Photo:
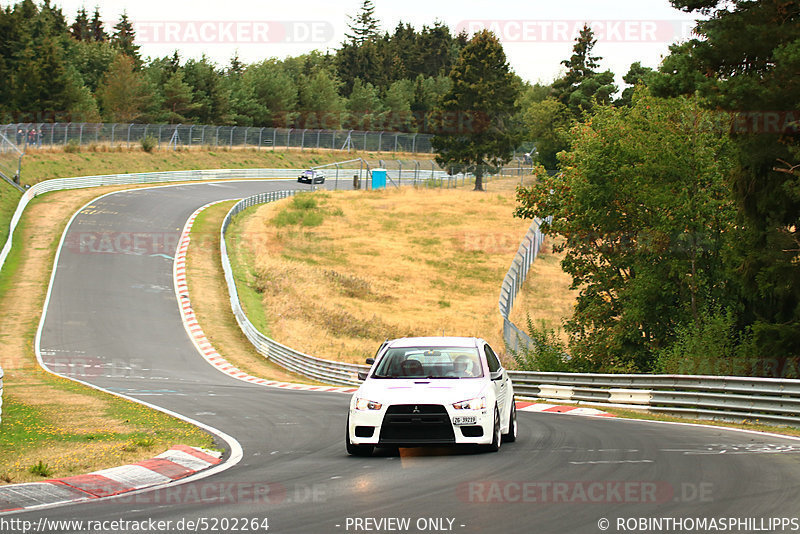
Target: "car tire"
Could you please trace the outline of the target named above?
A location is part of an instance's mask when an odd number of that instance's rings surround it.
[[[502,440],[500,420],[499,411],[495,405],[494,416],[493,439],[491,444],[484,446],[484,451],[489,452],[495,452],[499,451],[501,444]]]
[[[349,417],[348,422],[346,428],[346,449],[348,454],[354,456],[371,456],[375,447],[368,445],[355,445],[350,442],[349,433]]]
[[[508,432],[502,436],[503,443],[511,443],[515,441],[517,437],[518,430],[517,421],[516,406],[514,400],[512,399],[511,409],[510,410]]]

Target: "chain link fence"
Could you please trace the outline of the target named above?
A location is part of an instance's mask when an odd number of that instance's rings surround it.
[[[518,293],[521,289],[526,279],[531,266],[537,257],[545,237],[541,230],[542,219],[535,218],[528,231],[522,241],[501,286],[499,301],[499,310],[504,322],[503,331],[503,337],[508,349],[517,352],[533,345],[533,341],[529,336],[510,321],[509,317]]]
[[[179,124],[88,123],[19,123],[0,125],[0,132],[21,147],[34,146],[38,147],[103,145],[131,148],[149,137],[157,149],[164,150],[195,147],[215,147],[269,149],[322,149],[358,151],[424,153],[433,153],[430,134],[344,130],[305,129]]]
[[[0,178],[6,181],[16,188],[22,190],[20,183],[20,178],[22,158],[24,154],[6,135],[0,133]]]

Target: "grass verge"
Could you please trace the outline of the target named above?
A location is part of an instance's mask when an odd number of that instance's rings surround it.
[[[81,146],[78,152],[65,152],[61,149],[39,149],[29,148],[24,160],[22,172],[22,183],[32,185],[40,181],[52,178],[127,173],[224,168],[303,168],[361,157],[373,161],[378,159],[431,160],[431,154],[397,154],[319,150],[282,149],[278,150],[236,149],[202,147],[197,149],[159,150],[148,153],[138,148],[111,150],[103,146],[93,149]]]
[[[8,236],[11,219],[16,209],[18,203],[22,195],[22,193],[0,178],[0,250],[5,244]]]
[[[793,436],[800,436],[800,428],[786,427],[777,426],[757,420],[750,422],[743,423],[719,421],[715,421],[704,419],[700,419],[684,418],[662,414],[645,412],[644,411],[597,407],[620,418],[640,420],[696,424],[707,426],[712,426],[781,434]]]

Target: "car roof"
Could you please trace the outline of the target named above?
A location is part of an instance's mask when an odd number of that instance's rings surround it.
[[[445,347],[477,347],[482,340],[474,337],[415,337],[394,339],[388,342],[388,347],[417,347],[422,346]]]

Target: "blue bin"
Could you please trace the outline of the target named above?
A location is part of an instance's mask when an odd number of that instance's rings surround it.
[[[386,187],[387,173],[387,169],[374,169],[371,174],[372,178],[372,189],[381,189]]]

